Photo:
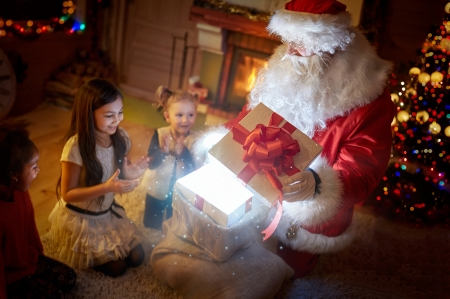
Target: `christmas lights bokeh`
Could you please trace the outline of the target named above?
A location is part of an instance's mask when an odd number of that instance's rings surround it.
[[[75,18],[75,12],[77,8],[73,1],[61,1],[61,16],[52,18],[48,20],[20,20],[4,19],[0,13],[0,38],[6,36],[15,36],[24,39],[33,40],[37,38],[42,34],[58,31],[64,31],[69,34],[82,33],[86,28],[86,24],[80,21]]]
[[[366,203],[389,217],[398,218],[421,224],[430,223],[443,223],[450,224],[450,185],[448,179],[450,172],[450,22],[447,17],[438,25],[432,27],[421,49],[421,54],[404,77],[409,78],[403,81],[399,80],[401,74],[391,74],[388,86],[391,92],[391,97],[397,108],[397,114],[392,123],[393,134],[392,155],[385,175],[373,196]]]

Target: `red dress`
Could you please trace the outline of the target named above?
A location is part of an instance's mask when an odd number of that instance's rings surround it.
[[[320,157],[314,161],[310,167],[318,174],[321,180],[318,193],[311,199],[294,203],[283,202],[283,215],[275,234],[278,238],[280,244],[278,253],[296,272],[297,277],[303,276],[313,269],[317,261],[318,254],[335,251],[341,249],[350,243],[354,235],[354,229],[351,224],[355,204],[361,203],[370,195],[381,179],[387,166],[391,151],[392,136],[391,131],[391,123],[396,111],[388,90],[365,106],[354,108],[346,116],[338,117],[328,121],[326,129],[316,133],[312,138],[322,146],[323,150]],[[227,127],[232,127],[249,112],[245,111],[240,114],[238,118],[227,123]],[[286,234],[294,223],[295,237],[288,239]]]
[[[0,298],[6,298],[6,285],[10,284],[24,277],[35,273],[39,255],[43,253],[43,249],[39,235],[36,226],[34,212],[28,191],[24,192],[14,191],[14,201],[10,201],[0,200],[0,294]]]

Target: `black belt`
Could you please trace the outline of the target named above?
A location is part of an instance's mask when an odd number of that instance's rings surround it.
[[[97,212],[86,210],[70,204],[71,203],[66,203],[65,207],[79,213],[93,216],[97,216],[102,215],[108,212],[109,211],[113,214],[118,218],[123,218],[121,215],[112,209],[113,206],[125,210],[122,206],[113,201],[113,202],[109,208],[109,209],[102,211]]]

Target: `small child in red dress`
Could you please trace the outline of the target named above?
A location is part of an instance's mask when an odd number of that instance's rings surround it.
[[[38,147],[28,138],[25,122],[17,122],[5,121],[0,124],[0,269],[0,299],[25,298],[64,298],[64,292],[69,291],[75,284],[77,276],[73,269],[51,258],[44,256],[41,241],[36,226],[33,207],[27,190],[39,171],[38,163],[39,155]]]

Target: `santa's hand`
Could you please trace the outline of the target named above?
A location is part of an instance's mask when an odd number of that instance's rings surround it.
[[[302,171],[286,178],[283,185],[283,200],[290,202],[300,201],[313,198],[316,188],[316,179],[311,171]]]

